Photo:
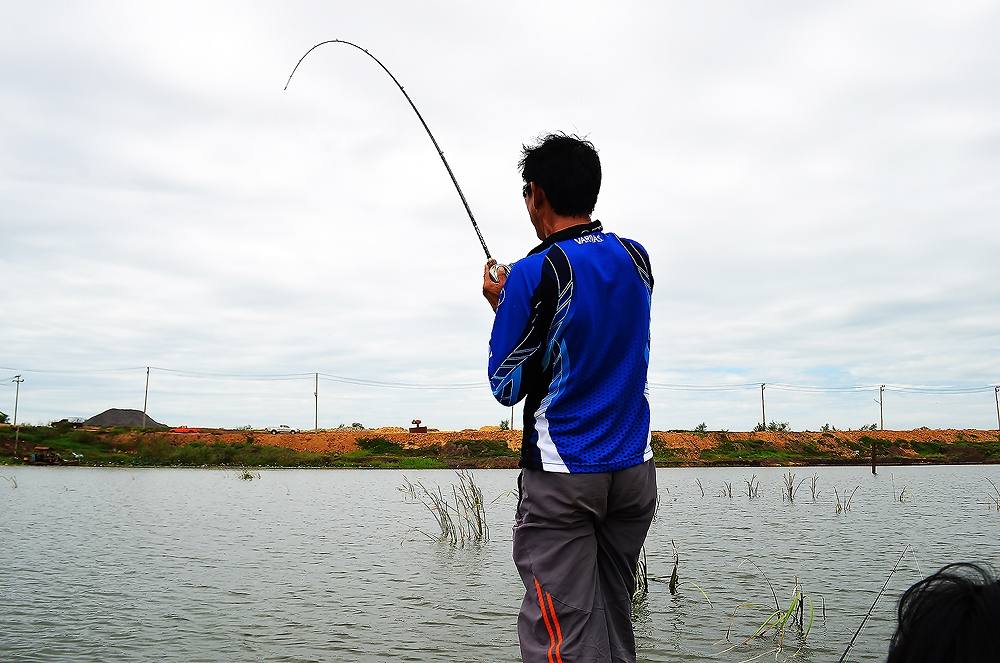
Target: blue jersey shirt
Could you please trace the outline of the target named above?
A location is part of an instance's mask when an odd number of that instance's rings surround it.
[[[547,471],[577,473],[617,471],[652,459],[647,381],[650,329],[650,311],[653,282],[648,254],[639,243],[605,232],[597,221],[556,232],[513,265],[500,295],[490,341],[489,376],[493,394],[500,403],[509,407],[525,398],[520,466]]]

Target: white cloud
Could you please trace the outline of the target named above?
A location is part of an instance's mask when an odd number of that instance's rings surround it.
[[[31,4],[10,10],[0,33],[0,108],[0,281],[5,287],[0,366],[81,369],[147,365],[232,373],[326,372],[372,379],[438,383],[482,380],[491,313],[478,294],[482,254],[449,180],[405,100],[373,62],[347,47],[328,46],[310,56],[286,94],[280,91],[295,60],[316,41],[340,36],[367,46],[397,74],[435,131],[498,258],[515,259],[536,243],[522,210],[515,167],[520,143],[548,129],[587,133],[601,150],[606,179],[597,214],[613,230],[642,241],[652,254],[656,276],[653,380],[682,383],[989,384],[1000,380],[997,235],[1000,172],[999,53],[993,43],[1000,19],[996,3],[687,4],[398,4]],[[312,383],[222,381],[155,375],[150,414],[167,422],[214,425],[312,422]],[[441,427],[479,425],[507,416],[485,391],[396,391],[331,384],[321,388],[321,423],[405,423],[416,416]],[[21,410],[29,421],[141,404],[142,370],[122,376],[27,374]],[[749,428],[758,418],[754,391],[715,394],[654,391],[654,425]],[[968,396],[895,396],[889,424],[992,426],[991,392]],[[773,416],[800,428],[872,422],[869,396],[774,395]]]

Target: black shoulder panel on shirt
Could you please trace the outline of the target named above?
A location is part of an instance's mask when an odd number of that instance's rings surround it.
[[[639,245],[638,243],[628,239],[620,238],[623,245],[632,258],[638,272],[643,281],[651,292],[652,291],[654,282],[652,274],[651,263],[649,257],[644,248]]]

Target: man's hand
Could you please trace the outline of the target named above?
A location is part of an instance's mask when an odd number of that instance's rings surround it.
[[[499,304],[500,293],[506,281],[507,277],[506,270],[500,269],[498,272],[499,283],[494,283],[490,275],[490,268],[498,262],[494,259],[490,259],[485,263],[483,278],[483,295],[490,304],[495,312]]]

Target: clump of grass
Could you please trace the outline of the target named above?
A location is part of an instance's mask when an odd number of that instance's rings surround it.
[[[645,547],[643,546],[634,571],[634,584],[635,588],[631,598],[633,606],[646,598],[648,594],[648,568]]]
[[[401,444],[389,440],[381,437],[376,437],[372,438],[357,438],[356,443],[360,449],[371,454],[402,454],[404,450]]]
[[[727,497],[731,500],[733,496],[732,483],[729,481],[724,481],[722,487],[720,491],[720,497]]]
[[[835,487],[835,512],[838,514],[851,510],[852,501],[855,494],[860,486],[856,486],[849,494],[844,488],[843,501],[839,492]]]
[[[417,487],[413,484],[404,476],[403,480],[404,480],[403,484],[397,487],[397,491],[401,492],[405,501],[418,501]]]
[[[679,553],[673,539],[671,542],[674,554],[674,563],[670,579],[669,578],[668,587],[671,595],[676,595],[679,582],[678,570],[679,564]]]
[[[763,608],[770,611],[767,617],[751,635],[717,655],[724,654],[746,645],[755,638],[773,638],[775,646],[774,650],[767,652],[777,654],[784,650],[786,638],[791,629],[796,628],[801,640],[800,649],[808,637],[814,621],[814,608],[811,598],[807,598],[798,578],[794,579],[792,594],[786,606],[782,607],[773,586],[762,569],[752,559],[743,559],[740,564],[747,562],[755,568],[767,584],[774,602],[773,608],[749,602],[738,604],[730,616],[730,623],[724,638],[729,642],[732,628],[737,612],[744,608]]]
[[[246,465],[236,469],[236,475],[239,480],[247,481],[251,481],[255,479],[261,479],[261,476],[259,472],[252,472]]]
[[[815,474],[810,477],[810,489],[812,497],[813,502],[817,501],[818,495],[819,497],[818,484],[819,478],[817,474]]]
[[[760,482],[756,474],[753,474],[749,480],[744,480],[747,486],[748,499],[752,499],[759,497],[759,492]]]
[[[460,483],[451,485],[451,501],[438,485],[433,491],[420,482],[413,484],[405,479],[400,491],[411,495],[428,509],[434,517],[440,531],[437,541],[463,547],[468,543],[481,543],[489,540],[489,529],[486,518],[484,502],[481,489],[476,485],[472,474],[464,471],[456,472]],[[434,538],[422,531],[429,538]]]
[[[989,504],[991,511],[994,507],[1000,513],[1000,488],[990,478],[986,477],[986,481],[990,484],[997,496],[987,493],[987,496],[990,501]]]
[[[892,487],[893,499],[894,502],[904,503],[909,500],[908,486],[903,486],[897,495],[894,480],[894,476],[890,473],[890,478]]]
[[[787,500],[790,504],[794,504],[795,497],[799,488],[805,480],[804,478],[795,483],[796,475],[790,471],[787,471],[783,476],[782,495],[783,501]]]

